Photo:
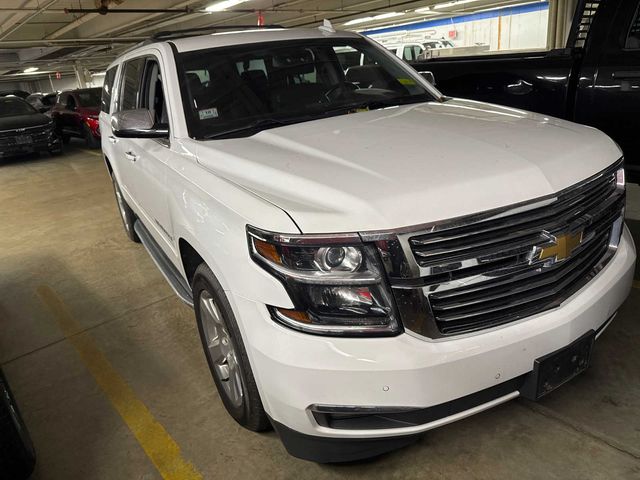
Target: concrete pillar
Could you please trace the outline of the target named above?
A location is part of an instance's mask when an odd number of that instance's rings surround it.
[[[78,85],[78,88],[86,88],[86,82],[84,77],[84,73],[82,67],[76,62],[74,65],[74,70],[76,77]]]

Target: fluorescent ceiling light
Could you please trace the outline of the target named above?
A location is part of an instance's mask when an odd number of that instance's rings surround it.
[[[25,73],[32,73],[37,71],[40,69],[37,67],[29,67],[25,69],[22,71]]]
[[[433,9],[439,9],[444,8],[455,7],[461,5],[476,2],[480,0],[453,0],[453,1],[437,4],[432,6]]]
[[[249,0],[224,0],[219,2],[218,2],[208,6],[204,9],[208,12],[212,12],[223,11],[245,2]]]
[[[373,16],[357,18],[357,19],[350,20],[344,23],[345,26],[358,24],[363,23],[391,18],[404,15],[406,13],[400,12],[389,12]]]

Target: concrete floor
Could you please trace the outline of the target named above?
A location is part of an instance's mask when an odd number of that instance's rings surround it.
[[[288,456],[274,433],[256,434],[243,430],[225,413],[204,361],[192,311],[175,297],[143,248],[128,241],[123,233],[107,173],[98,152],[84,150],[78,143],[63,156],[25,159],[0,164],[0,251],[0,358],[39,453],[35,479],[154,479],[162,477],[75,349],[78,342],[92,340],[122,379],[179,446],[182,457],[206,479],[287,478],[536,478],[587,479],[640,478],[640,283],[636,285],[614,323],[597,343],[591,369],[538,404],[517,400],[470,418],[430,432],[417,444],[371,461],[341,466],[319,466]],[[47,284],[64,303],[75,323],[62,325],[36,292]],[[629,187],[629,222],[640,245],[640,187]]]

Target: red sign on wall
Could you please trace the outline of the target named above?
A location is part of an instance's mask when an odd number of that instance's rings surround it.
[[[61,74],[60,72],[56,72],[55,75],[56,79],[61,79]]]

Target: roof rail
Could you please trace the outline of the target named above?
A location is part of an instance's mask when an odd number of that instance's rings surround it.
[[[154,34],[149,38],[153,41],[167,40],[183,38],[196,35],[210,33],[215,33],[218,31],[228,30],[263,29],[280,29],[285,28],[280,25],[271,24],[269,25],[233,25],[202,27],[169,31],[161,31]]]

